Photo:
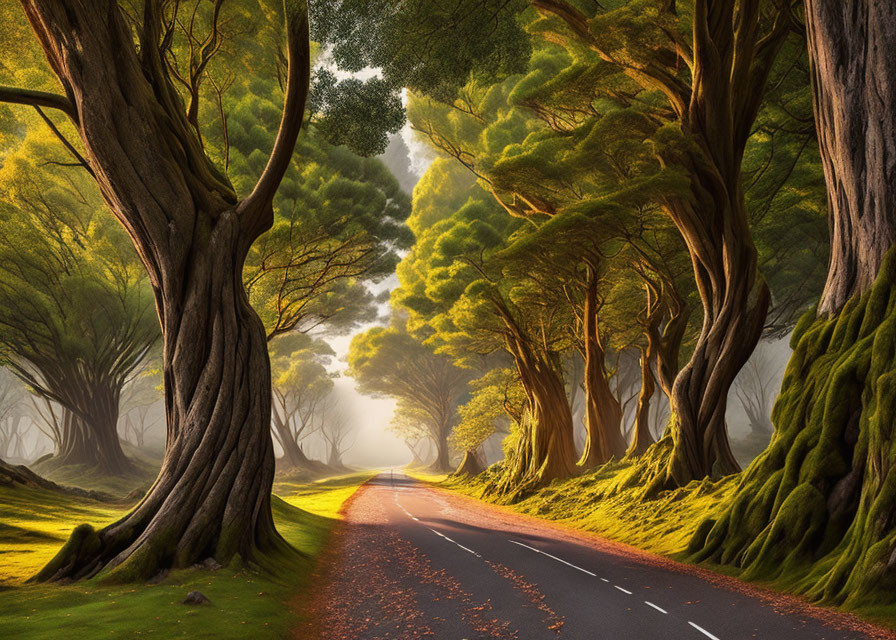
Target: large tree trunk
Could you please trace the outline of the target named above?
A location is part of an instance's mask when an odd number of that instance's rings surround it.
[[[817,313],[803,317],[792,337],[794,349],[773,414],[775,433],[767,450],[747,469],[729,508],[717,522],[705,521],[690,545],[695,557],[735,565],[748,577],[767,579],[783,578],[813,599],[836,604],[849,604],[890,597],[896,585],[896,464],[892,440],[896,406],[893,372],[896,368],[896,258],[892,245],[896,234],[896,61],[896,14],[889,3],[860,0],[844,3],[827,0],[808,0],[806,10],[818,132],[827,183],[832,235],[832,257],[828,281]]]
[[[506,462],[505,471],[497,486],[497,490],[513,498],[544,485],[555,479],[563,479],[571,477],[577,473],[572,417],[563,383],[555,368],[543,357],[533,352],[526,341],[512,335],[507,335],[507,350],[513,355],[527,399],[527,410],[520,421],[520,435],[517,448]]]
[[[484,471],[484,466],[478,451],[464,451],[464,455],[459,465],[452,475],[460,477],[469,477],[478,475]]]
[[[667,210],[681,233],[691,258],[704,313],[701,331],[690,359],[676,377],[672,392],[673,424],[673,447],[665,478],[658,478],[658,485],[683,485],[694,479],[737,472],[739,467],[730,449],[725,418],[729,390],[736,376],[758,343],[769,303],[769,289],[757,273],[757,254],[748,225],[740,173],[744,149],[755,113],[731,111],[732,95],[744,89],[733,85],[725,65],[715,68],[708,63],[695,78],[686,129],[690,147],[669,159],[687,170],[693,197],[690,201],[676,200],[668,203]]]
[[[586,286],[583,310],[584,318],[583,322],[585,371],[584,375],[586,412],[585,417],[586,439],[579,465],[587,468],[603,464],[612,458],[621,459],[625,453],[626,443],[621,430],[623,413],[619,401],[613,393],[610,387],[605,364],[605,351],[600,339],[598,317],[598,283],[595,269],[589,266],[589,276]]]
[[[270,376],[264,328],[248,302],[241,279],[242,263],[231,259],[220,265],[220,257],[235,255],[235,216],[224,214],[210,234],[205,250],[194,249],[189,273],[184,275],[183,297],[159,295],[165,345],[165,370],[168,436],[165,460],[158,479],[140,505],[120,521],[100,531],[80,527],[59,554],[37,575],[37,580],[89,577],[104,569],[121,579],[147,579],[164,567],[187,567],[208,557],[224,563],[237,555],[250,562],[260,551],[272,550],[280,543],[270,512],[270,490],[273,481],[274,457],[269,431],[270,411]]]
[[[139,50],[116,0],[22,0],[25,11],[71,104],[67,111],[80,131],[89,162],[105,198],[130,235],[148,271],[163,332],[167,446],[160,476],[140,504],[121,520],[97,532],[87,525],[79,526],[57,556],[35,578],[41,580],[84,578],[103,572],[114,579],[146,579],[169,567],[188,567],[209,557],[225,564],[236,556],[261,563],[271,552],[288,548],[274,528],[270,504],[274,459],[271,437],[271,382],[264,328],[249,303],[242,282],[242,267],[251,243],[272,224],[272,196],[290,161],[302,119],[309,72],[307,5],[286,2],[289,68],[283,121],[269,163],[249,197],[239,202],[227,180],[207,158],[168,74],[159,46],[163,39],[160,0],[145,1]]]

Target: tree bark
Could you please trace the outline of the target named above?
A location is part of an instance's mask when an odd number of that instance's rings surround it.
[[[650,402],[656,387],[653,376],[653,368],[654,352],[648,342],[648,346],[641,349],[641,387],[638,398],[633,438],[626,453],[627,456],[641,456],[655,441],[651,432],[649,415],[650,411]]]
[[[442,473],[451,470],[449,452],[448,438],[451,428],[449,419],[442,422],[437,429],[434,440],[436,447],[436,458],[428,469],[438,473]]]
[[[728,510],[716,521],[703,522],[689,547],[698,560],[710,559],[742,568],[745,576],[773,580],[783,576],[812,599],[833,604],[857,605],[889,597],[896,585],[896,487],[892,434],[896,408],[892,374],[896,365],[896,255],[892,246],[896,233],[896,73],[896,13],[889,3],[861,0],[845,3],[828,0],[807,0],[806,11],[818,133],[828,189],[832,239],[832,262],[818,314],[809,313],[800,321],[792,339],[793,352],[773,414],[775,433],[769,446],[747,469]]]
[[[474,476],[478,475],[484,471],[484,466],[478,452],[474,451],[465,451],[462,460],[452,475],[457,476]]]
[[[589,265],[583,309],[584,352],[585,366],[585,416],[586,438],[584,448],[578,464],[583,467],[587,468],[603,464],[612,458],[621,459],[625,453],[626,443],[621,430],[623,413],[619,401],[614,395],[610,387],[605,364],[605,351],[600,338],[598,318],[598,280],[595,269]]]
[[[512,498],[539,487],[555,479],[569,478],[577,473],[572,416],[563,383],[548,355],[539,354],[533,349],[502,301],[495,301],[496,307],[506,326],[505,347],[514,359],[527,399],[527,411],[520,421],[520,437],[517,449],[507,463],[505,472],[497,487],[498,492],[507,494]]]
[[[894,14],[889,4],[857,0],[852,12],[839,4],[815,0],[809,3],[808,35],[814,87],[814,102],[819,142],[827,187],[831,240],[831,256],[828,276],[818,309],[819,314],[836,315],[850,298],[865,291],[877,277],[882,260],[896,238],[893,216],[896,209],[896,191],[892,187],[896,178],[896,143],[892,131],[896,117],[894,78],[896,66],[886,55],[893,44]]]
[[[77,528],[61,551],[34,579],[45,580],[86,578],[101,572],[113,580],[147,579],[168,567],[188,567],[211,556],[224,565],[238,555],[246,562],[263,563],[272,553],[289,549],[274,528],[270,502],[275,462],[271,437],[271,381],[264,328],[248,301],[242,282],[242,267],[250,245],[272,224],[272,196],[290,161],[303,116],[309,73],[307,3],[285,2],[289,66],[283,120],[268,164],[250,196],[239,202],[227,180],[206,157],[165,67],[160,0],[145,1],[139,48],[116,0],[22,0],[23,7],[76,115],[74,119],[103,196],[130,235],[148,271],[163,332],[167,446],[161,474],[141,503],[121,520],[97,532],[87,524]]]

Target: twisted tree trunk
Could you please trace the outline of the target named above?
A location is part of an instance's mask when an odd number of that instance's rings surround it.
[[[889,598],[896,587],[896,463],[893,446],[893,426],[896,413],[893,372],[896,367],[896,198],[896,61],[896,12],[891,4],[864,0],[846,3],[829,0],[808,0],[806,10],[818,132],[827,185],[832,237],[832,255],[828,279],[818,310],[803,317],[791,339],[794,349],[773,414],[775,432],[768,449],[749,466],[728,511],[717,521],[703,522],[690,546],[698,560],[710,559],[740,567],[748,577],[774,579],[782,576],[813,599],[836,604],[867,602],[877,594]]]
[[[537,353],[530,345],[507,309],[498,301],[499,314],[506,324],[505,342],[507,351],[513,356],[527,399],[527,409],[520,422],[520,432],[518,447],[507,462],[505,472],[498,485],[497,490],[513,497],[539,487],[555,479],[566,479],[576,474],[576,455],[571,411],[568,402],[564,385],[556,369],[549,360],[550,356]]]
[[[36,576],[36,580],[77,579],[103,573],[117,580],[146,579],[169,567],[186,567],[211,557],[223,564],[236,557],[262,563],[269,554],[288,547],[275,530],[269,502],[275,464],[271,436],[271,385],[265,331],[249,304],[242,282],[242,267],[251,243],[272,224],[272,197],[290,161],[302,120],[309,74],[307,2],[285,2],[289,68],[283,120],[268,164],[251,194],[240,202],[226,179],[207,158],[167,72],[161,0],[145,1],[139,48],[116,0],[22,0],[25,11],[67,95],[57,97],[81,134],[90,166],[110,207],[128,231],[148,271],[163,332],[167,446],[161,474],[142,502],[121,520],[97,532],[87,524],[77,528],[59,554]]]
[[[578,464],[587,468],[603,464],[612,458],[621,459],[626,451],[626,443],[621,430],[623,413],[621,406],[610,387],[605,364],[605,351],[600,338],[598,318],[598,280],[596,269],[589,265],[583,308],[584,353],[585,365],[584,381],[585,391],[585,416],[586,438],[584,448]]]

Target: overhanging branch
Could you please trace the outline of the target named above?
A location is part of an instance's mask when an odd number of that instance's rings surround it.
[[[22,88],[0,85],[0,102],[57,109],[64,113],[77,124],[78,117],[74,106],[68,98],[62,95],[47,92],[30,90]]]

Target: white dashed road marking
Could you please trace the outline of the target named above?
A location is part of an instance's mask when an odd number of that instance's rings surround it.
[[[508,540],[513,544],[520,546],[550,558],[554,560],[593,577],[598,577],[594,573],[560,558],[536,548],[514,540]],[[429,528],[432,532],[463,550],[481,559],[480,554],[452,539],[439,531]],[[719,638],[692,621],[687,621],[690,626],[711,640],[721,640]],[[394,499],[396,504],[409,518],[419,522],[418,518],[412,515],[404,506],[399,503],[397,490],[394,492]],[[649,601],[644,601],[644,604],[663,614],[668,615],[668,611]],[[612,585],[618,590],[628,595],[632,595],[632,592],[618,585]],[[606,583],[611,583],[608,579],[601,577],[600,580]]]
[[[454,544],[460,548],[476,556],[477,557],[481,557],[481,555],[465,546],[457,542],[445,535],[440,532],[430,528],[431,531],[445,540]]]
[[[688,621],[688,624],[712,640],[720,640],[718,637],[712,634],[698,625],[691,621]]]
[[[538,553],[546,556],[589,575],[596,578],[596,574],[577,566],[562,559],[525,544],[512,540],[508,541],[512,543],[526,548]]]
[[[668,612],[664,609],[648,601],[644,601],[645,604],[664,614],[668,614]]]

